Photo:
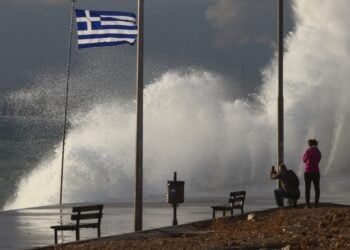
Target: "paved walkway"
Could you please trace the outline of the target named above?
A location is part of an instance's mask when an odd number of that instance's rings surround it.
[[[47,208],[34,208],[0,212],[0,250],[4,250],[13,249],[18,250],[46,246],[54,243],[54,233],[50,226],[59,224],[60,218],[59,208],[55,207]],[[101,227],[101,233],[102,237],[133,232],[133,208],[131,204],[114,204],[105,206]],[[172,209],[167,203],[152,203],[145,206],[143,219],[144,229],[149,229],[170,226],[172,222]],[[211,215],[209,206],[202,204],[194,204],[184,205],[178,208],[178,217],[179,223],[184,223],[199,220],[208,219]],[[75,241],[75,232],[65,231],[63,236],[59,234],[59,242],[66,242]],[[96,238],[97,232],[93,229],[82,229],[81,234],[81,239]],[[63,221],[68,224],[70,221],[71,208],[67,208],[63,210]]]

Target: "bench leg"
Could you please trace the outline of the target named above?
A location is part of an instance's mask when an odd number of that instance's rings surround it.
[[[98,233],[98,238],[100,238],[101,234],[100,225],[97,230],[99,231],[97,231]]]
[[[223,212],[223,217],[225,217],[226,213],[226,209],[224,209]]]
[[[213,209],[212,218],[216,218],[215,217],[216,210],[214,209]]]
[[[233,211],[234,209],[232,207],[231,212],[231,216],[233,216]]]
[[[58,242],[57,237],[57,231],[55,228],[54,232],[54,236],[55,244],[57,244],[57,240]]]
[[[78,228],[74,231],[76,231],[76,241],[79,241],[80,239],[80,229]]]

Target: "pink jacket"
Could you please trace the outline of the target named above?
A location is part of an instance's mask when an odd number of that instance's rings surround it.
[[[305,173],[318,173],[319,171],[319,165],[318,165],[321,159],[321,153],[317,146],[312,146],[307,149],[302,158],[303,162],[305,163],[304,170]]]

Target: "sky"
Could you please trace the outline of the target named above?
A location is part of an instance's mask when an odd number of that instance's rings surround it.
[[[260,71],[269,64],[273,56],[276,37],[276,0],[145,0],[145,83],[147,84],[168,70],[176,70],[192,68],[207,70],[218,73],[232,81],[238,82],[246,93],[253,92],[261,84]],[[71,4],[68,0],[0,0],[1,5],[0,14],[1,23],[5,24],[0,31],[0,49],[1,53],[0,68],[0,91],[3,93],[10,90],[17,90],[35,84],[38,78],[43,75],[58,74],[64,75],[67,67],[67,61]],[[124,84],[134,78],[134,68],[136,47],[127,45],[115,47],[97,48],[78,50],[76,45],[75,24],[73,22],[73,32],[72,69],[73,75],[80,75],[99,65],[103,65],[104,71],[99,70],[95,75],[103,75],[106,70],[111,71],[104,81],[111,82],[116,78],[121,78]],[[102,10],[116,10],[136,12],[137,8],[137,1],[123,0],[114,1],[106,0],[81,0],[76,3],[76,8]],[[291,14],[291,8],[288,3],[286,7],[286,18],[285,33],[293,30],[293,20]],[[90,76],[98,80],[102,77]]]

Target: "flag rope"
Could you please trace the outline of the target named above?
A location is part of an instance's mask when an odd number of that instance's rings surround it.
[[[62,212],[63,190],[63,180],[64,168],[65,146],[66,136],[67,126],[68,108],[69,88],[69,84],[71,72],[71,59],[72,43],[73,23],[75,4],[76,0],[72,0],[71,5],[72,6],[71,11],[71,18],[70,23],[68,53],[68,58],[66,76],[66,87],[65,96],[64,117],[63,133],[62,142],[62,152],[61,165],[60,186],[60,190],[59,205],[60,209],[61,219],[60,221],[62,226]]]

